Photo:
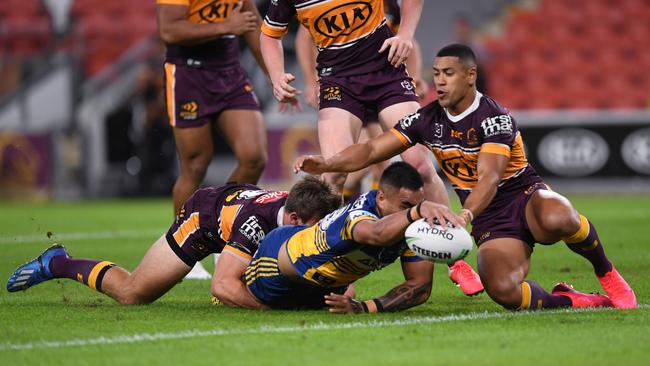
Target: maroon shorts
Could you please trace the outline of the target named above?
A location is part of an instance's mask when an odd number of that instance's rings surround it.
[[[536,191],[542,189],[551,190],[544,182],[532,182],[526,189],[503,193],[491,203],[489,208],[474,220],[471,234],[478,246],[487,241],[499,238],[515,238],[523,241],[532,247],[536,243],[526,221],[525,209],[529,200]]]
[[[185,203],[176,219],[167,232],[166,237],[168,244],[181,260],[191,267],[198,261],[200,261],[212,253],[220,253],[227,244],[218,237],[214,235],[215,230],[211,230],[217,221],[217,212],[216,208],[219,202],[222,198],[222,192],[225,187],[219,188],[206,188],[197,190]]]
[[[319,109],[334,107],[343,109],[351,113],[363,121],[367,119],[366,110],[378,112],[389,106],[399,103],[413,101],[418,103],[419,99],[415,92],[415,87],[412,79],[408,74],[404,66],[396,68],[388,64],[383,70],[358,75],[338,77],[334,75],[320,77],[319,100]]]
[[[259,104],[245,70],[239,65],[222,68],[205,68],[165,63],[166,104],[170,125],[180,128],[198,127],[210,122],[224,110],[237,109],[260,110]]]

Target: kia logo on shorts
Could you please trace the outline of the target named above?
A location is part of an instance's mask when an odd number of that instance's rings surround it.
[[[318,17],[314,23],[315,30],[324,36],[330,38],[335,38],[341,35],[346,36],[351,34],[356,30],[364,26],[368,21],[373,11],[371,4],[367,2],[360,1],[343,4],[331,9]]]
[[[597,172],[605,165],[609,157],[609,148],[605,140],[599,135],[594,132],[584,129],[572,128],[558,130],[550,133],[543,138],[538,147],[538,154],[540,161],[545,168],[556,175],[573,177],[586,176]]]
[[[633,132],[625,138],[621,147],[621,154],[624,161],[632,170],[642,174],[650,175],[650,128],[647,128],[639,130]]]

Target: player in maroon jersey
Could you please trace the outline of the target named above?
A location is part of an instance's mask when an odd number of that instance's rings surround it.
[[[219,296],[223,301],[243,307],[259,308],[260,304],[248,295],[240,279],[262,239],[272,229],[287,224],[313,224],[337,207],[341,198],[332,192],[327,184],[314,177],[308,177],[294,185],[290,192],[280,191],[266,191],[249,184],[228,184],[224,186],[200,189],[183,205],[170,229],[152,245],[134,271],[130,272],[108,261],[75,258],[69,256],[63,245],[55,244],[34,260],[19,267],[8,281],[7,290],[14,293],[54,278],[67,278],[75,280],[114,299],[122,304],[141,304],[153,302],[182,280],[195,264],[210,254],[224,252],[213,277],[213,294],[217,287]],[[231,286],[244,288],[244,292],[239,290]]]
[[[538,309],[542,308],[614,306],[618,308],[635,308],[637,304],[635,294],[604,253],[603,246],[593,225],[587,218],[577,212],[566,198],[548,188],[526,159],[523,141],[514,118],[494,100],[478,92],[475,85],[477,73],[475,55],[466,45],[454,44],[443,48],[438,52],[433,68],[438,100],[403,118],[393,129],[366,143],[354,145],[328,159],[318,156],[302,156],[295,164],[294,169],[318,174],[330,171],[353,171],[395,155],[417,143],[427,146],[434,154],[446,176],[454,185],[463,207],[459,214],[472,224],[472,234],[478,246],[479,275],[489,295],[494,301],[509,309]],[[534,243],[551,244],[564,240],[570,250],[584,257],[592,264],[597,277],[608,296],[580,293],[565,283],[560,283],[549,293],[536,283],[526,279]]]

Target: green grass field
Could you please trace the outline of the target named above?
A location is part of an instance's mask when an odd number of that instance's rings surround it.
[[[650,365],[650,266],[650,197],[616,196],[572,197],[574,204],[595,223],[609,256],[636,291],[640,309],[626,311],[607,309],[579,311],[572,310],[516,313],[503,310],[483,294],[473,298],[466,297],[447,279],[446,266],[437,265],[432,296],[426,304],[401,313],[336,316],[324,311],[245,311],[210,305],[209,281],[184,281],[153,305],[125,307],[71,280],[53,280],[21,293],[0,292],[0,365],[134,364],[145,365],[429,365],[504,365],[527,364],[588,365]],[[17,266],[36,256],[53,241],[63,242],[74,256],[110,260],[130,269],[134,268],[150,244],[165,231],[171,221],[171,206],[168,200],[146,201],[145,200],[39,204],[0,203],[0,276],[3,284]],[[547,288],[564,279],[585,292],[601,290],[588,262],[570,252],[562,243],[551,247],[536,246],[530,277]],[[393,265],[358,282],[357,291],[361,299],[379,296],[402,280],[399,265]],[[469,262],[475,264],[475,253],[470,253]],[[209,259],[203,263],[211,269]]]

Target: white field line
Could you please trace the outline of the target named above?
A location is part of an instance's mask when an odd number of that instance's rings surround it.
[[[578,313],[607,312],[614,312],[619,310],[608,308],[600,308],[596,309],[573,309],[551,310],[536,312],[479,312],[464,314],[456,314],[441,316],[417,317],[407,317],[395,320],[376,320],[341,323],[328,323],[320,322],[309,325],[299,326],[281,326],[277,327],[267,326],[249,329],[223,329],[201,330],[190,330],[175,332],[143,333],[138,334],[91,338],[81,338],[49,341],[45,340],[23,343],[14,343],[10,342],[0,343],[0,351],[29,350],[37,349],[60,348],[139,343],[181,339],[241,335],[251,335],[281,333],[289,333],[307,331],[322,331],[367,328],[395,327],[460,321],[526,317]],[[639,308],[650,308],[650,304],[640,304]]]
[[[0,235],[0,245],[11,244],[40,243],[50,243],[59,241],[64,242],[68,241],[91,240],[104,240],[111,239],[134,238],[156,238],[165,233],[168,229],[152,229],[115,230],[94,232],[79,232],[57,233],[53,233],[49,239],[46,234],[18,235]]]

